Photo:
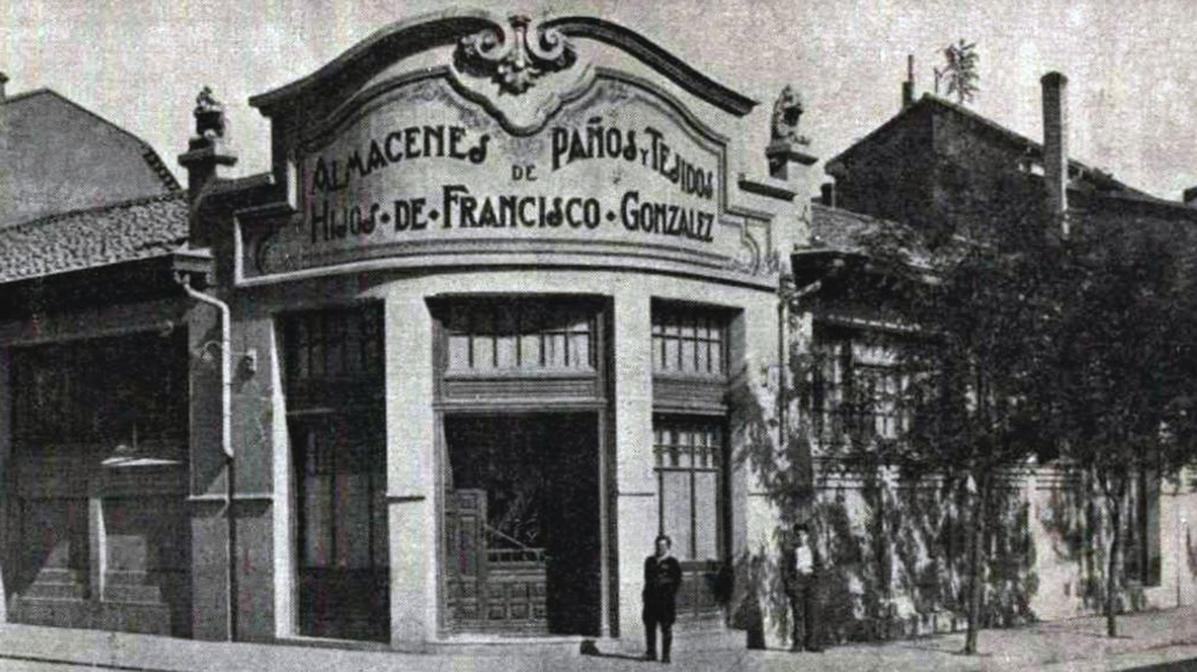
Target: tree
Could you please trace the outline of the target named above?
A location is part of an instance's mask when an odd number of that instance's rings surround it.
[[[952,254],[938,262],[938,283],[916,298],[912,310],[929,337],[903,355],[916,373],[908,396],[914,408],[913,423],[902,444],[905,461],[919,471],[938,472],[972,487],[972,507],[968,537],[968,576],[966,653],[975,654],[983,594],[985,557],[982,546],[997,474],[1004,468],[1021,464],[1040,447],[1035,439],[1036,410],[1022,400],[1032,396],[1048,352],[1043,334],[1045,308],[1036,300],[1046,279],[1038,254],[1002,243],[972,244],[956,258]]]
[[[1159,221],[1129,227],[1126,222],[1096,220],[1084,223],[1060,252],[1060,275],[1053,299],[1060,311],[1056,325],[1055,384],[1035,403],[1052,411],[1052,424],[1065,456],[1093,477],[1110,515],[1110,541],[1106,566],[1105,607],[1108,636],[1117,636],[1116,616],[1122,584],[1123,525],[1129,481],[1143,473],[1155,479],[1176,473],[1194,456],[1193,423],[1195,413],[1193,389],[1197,320],[1194,301],[1194,239],[1183,226]]]
[[[917,337],[905,339],[895,353],[905,382],[896,401],[909,421],[899,440],[882,443],[848,442],[849,450],[868,453],[859,457],[896,465],[913,478],[935,475],[969,490],[967,588],[964,600],[967,610],[966,654],[976,653],[984,588],[986,520],[994,497],[995,479],[1003,468],[1018,465],[1044,448],[1035,429],[1044,421],[1038,409],[1025,401],[1043,397],[1041,372],[1053,356],[1049,328],[1054,324],[1052,306],[1042,299],[1058,271],[1049,263],[1052,250],[1043,245],[1045,226],[1034,207],[1014,212],[1004,207],[985,214],[1004,225],[993,228],[987,240],[965,241],[957,237],[937,250],[922,269],[911,266],[908,241],[884,235],[869,242],[869,257],[904,279],[902,319],[917,327]]]
[[[975,51],[976,43],[966,43],[962,38],[958,43],[950,45],[943,50],[946,63],[943,69],[933,68],[935,80],[935,90],[938,95],[941,80],[947,78],[947,95],[955,94],[959,103],[971,102],[978,91],[977,83],[979,76],[977,70],[979,56]]]

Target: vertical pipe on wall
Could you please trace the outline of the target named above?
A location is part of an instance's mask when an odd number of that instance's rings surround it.
[[[221,362],[221,447],[226,459],[226,490],[225,494],[226,540],[226,631],[229,642],[234,640],[236,627],[236,602],[235,520],[233,511],[234,495],[234,464],[231,434],[231,399],[232,387],[231,318],[228,304],[215,297],[200,292],[191,287],[189,277],[183,274],[178,280],[185,292],[195,300],[215,307],[220,314],[221,326],[220,358]]]
[[[11,472],[12,412],[12,386],[11,349],[0,346],[0,624],[8,622],[7,606],[13,581],[15,580],[13,565],[16,544],[10,542],[10,534],[12,526],[12,512],[15,506],[15,488],[12,487],[15,482]]]

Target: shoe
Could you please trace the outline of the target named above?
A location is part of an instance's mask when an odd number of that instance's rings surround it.
[[[670,658],[666,656],[662,658],[660,662],[663,664],[670,664],[671,662]]]
[[[789,651],[795,653],[799,653],[804,651],[803,647],[799,645],[795,645],[790,647]]]
[[[807,648],[806,650],[810,652],[819,653],[823,653],[824,649],[820,647],[821,648]]]
[[[656,661],[657,657],[655,652],[646,652],[643,657],[645,661]]]

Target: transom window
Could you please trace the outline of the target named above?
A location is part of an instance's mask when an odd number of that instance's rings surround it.
[[[726,318],[714,311],[691,306],[675,305],[654,305],[652,323],[653,372],[710,376],[726,376]]]
[[[294,382],[368,378],[382,375],[382,342],[381,305],[342,308],[307,312],[288,316],[284,323],[288,380]]]
[[[674,553],[682,560],[719,560],[720,498],[724,443],[721,419],[698,416],[680,416],[659,414],[654,417],[654,454],[659,493],[659,531],[672,537]]]
[[[526,299],[465,300],[449,306],[445,321],[448,355],[447,367],[450,372],[511,370],[592,370],[596,369],[595,340],[596,311],[593,307],[573,302]]]

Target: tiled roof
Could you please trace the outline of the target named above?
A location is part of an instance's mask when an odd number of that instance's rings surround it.
[[[886,249],[901,256],[905,262],[913,266],[927,268],[931,262],[931,256],[917,232],[907,225],[846,210],[813,203],[812,211],[811,245],[803,251],[831,250],[851,254],[873,255],[877,249]]]
[[[170,253],[186,240],[188,231],[188,202],[183,192],[136,199],[94,208],[67,212],[0,229],[0,283],[9,282],[117,263],[151,258]]]
[[[885,136],[887,132],[908,117],[928,109],[945,111],[972,121],[979,127],[1001,138],[1008,144],[1025,152],[1028,158],[1040,158],[1044,155],[1042,144],[1010,129],[966,107],[930,93],[924,93],[922,97],[911,105],[906,107],[836,156],[827,161],[828,172],[834,173],[836,164],[840,164],[860,147]],[[1081,183],[1087,183],[1105,195],[1115,194],[1119,197],[1167,207],[1183,206],[1183,203],[1157,198],[1122,182],[1106,172],[1069,158],[1070,173]]]
[[[0,163],[9,170],[0,170],[0,227],[29,222],[60,212],[94,207],[98,205],[182,191],[176,179],[156,152],[137,136],[51,89],[37,89],[9,96],[0,101]],[[58,157],[48,162],[47,156]]]
[[[38,96],[51,96],[60,100],[77,110],[112,128],[117,132],[129,138],[138,145],[143,159],[161,182],[163,189],[172,192],[182,191],[180,184],[154,149],[146,142],[126,129],[107,120],[94,111],[83,106],[52,89],[40,88],[7,96],[3,101],[8,113],[12,114],[15,109],[16,104],[27,101],[31,101]]]

